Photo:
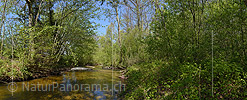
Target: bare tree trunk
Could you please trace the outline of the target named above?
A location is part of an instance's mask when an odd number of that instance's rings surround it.
[[[117,25],[118,29],[117,28],[118,32],[118,40],[120,48],[120,52],[119,50],[120,54],[120,55],[119,58],[120,56],[119,64],[123,63],[122,62],[122,48],[121,39],[120,26],[120,21],[118,12],[118,8],[116,7],[115,7],[116,17],[117,22],[118,26]]]
[[[35,25],[37,25],[39,14],[40,14],[41,6],[43,2],[43,0],[42,0],[39,5],[38,13],[37,13],[35,21]]]
[[[6,27],[4,25],[5,21],[5,17],[6,7],[7,0],[4,1],[4,6],[2,16],[1,26],[0,27],[1,27],[0,30],[0,34],[2,35],[2,39],[1,48],[0,56],[2,56],[3,50],[3,46],[4,36],[5,30],[4,29],[6,28],[3,28],[3,34],[1,33],[2,31],[2,27]]]
[[[33,13],[32,4],[33,2],[29,0],[26,0],[27,5],[28,5],[29,19],[29,27],[32,27],[33,25]]]
[[[140,33],[141,30],[140,27],[140,19],[141,21],[140,16],[140,9],[139,5],[140,7],[138,0],[136,0],[136,6],[137,10],[136,8],[137,16],[137,25]]]
[[[26,0],[27,5],[28,5],[29,19],[29,28],[33,27],[34,26],[33,17],[33,11],[32,7],[33,1],[29,0]],[[33,37],[34,38],[33,34],[35,34],[31,31],[30,33],[29,31],[30,38],[30,42],[29,40],[30,44],[30,49],[29,47],[30,57],[29,55],[30,59],[31,61],[34,55],[33,52],[34,54],[34,43],[33,39],[34,41]]]
[[[2,37],[1,50],[1,56],[3,53],[3,49],[4,41],[5,29],[5,25],[3,23],[3,30]]]

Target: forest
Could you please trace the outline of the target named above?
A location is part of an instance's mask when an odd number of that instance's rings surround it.
[[[1,10],[0,15],[0,38],[0,82],[22,81],[54,75],[58,75],[59,71],[65,71],[70,68],[74,67],[90,65],[95,66],[108,66],[114,69],[119,69],[124,70],[124,76],[126,84],[126,91],[120,92],[120,99],[129,100],[141,100],[200,99],[246,99],[247,93],[247,0],[10,0],[1,0],[0,5]],[[106,26],[100,25],[96,20],[107,20],[110,24]],[[96,30],[101,26],[107,30],[101,34]],[[105,15],[105,19],[101,18]]]

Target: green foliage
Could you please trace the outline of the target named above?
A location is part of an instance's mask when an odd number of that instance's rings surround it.
[[[126,75],[128,76],[127,84],[125,93],[121,94],[124,95],[125,95],[125,99],[150,99],[159,98],[159,93],[161,93],[163,91],[160,86],[162,85],[163,81],[161,81],[161,78],[166,78],[164,77],[160,77],[165,73],[160,73],[168,64],[161,61],[155,61],[151,63],[146,63],[135,65],[132,66],[127,69],[128,71]]]
[[[106,0],[107,3],[110,8],[106,10],[107,16],[116,17],[111,19],[113,23],[107,27],[107,31],[105,35],[97,37],[94,31],[97,27],[91,20],[99,16],[95,1],[85,0],[81,1],[75,0],[72,1],[68,0],[63,1],[55,0],[45,0],[41,8],[39,8],[40,2],[32,0],[25,3],[21,3],[14,7],[9,2],[7,13],[16,14],[18,20],[8,20],[12,18],[6,18],[6,23],[10,26],[4,26],[4,30],[0,30],[6,34],[1,34],[0,74],[1,78],[9,77],[12,75],[10,66],[14,67],[13,72],[14,78],[24,78],[29,75],[31,69],[64,67],[81,66],[94,63],[101,64],[107,66],[121,67],[123,66],[127,68],[127,87],[126,91],[122,93],[125,99],[205,99],[244,99],[247,95],[246,87],[247,73],[247,47],[246,34],[247,24],[246,0],[241,0],[237,1],[233,0],[191,0],[187,1],[181,0],[148,0],[126,1],[126,4],[120,0]],[[5,25],[1,17],[1,25]],[[213,77],[212,74],[212,66],[213,68]],[[124,9],[124,12],[119,11]]]
[[[191,1],[175,0],[167,0],[165,5],[160,5],[158,1],[154,1],[157,10],[151,25],[151,29],[152,33],[146,37],[145,36],[144,43],[148,46],[145,46],[145,54],[146,52],[150,60],[145,60],[140,64],[134,65],[127,69],[128,73],[127,72],[128,77],[127,82],[128,85],[125,99],[169,99],[214,99],[243,99],[247,96],[246,85],[246,40],[246,36],[244,33],[247,26],[246,24],[246,6],[243,1],[224,0],[220,1],[203,1],[195,0]],[[212,56],[213,58],[213,78],[212,75]],[[212,97],[212,81],[213,83],[213,93],[214,97]],[[154,70],[156,68],[159,70]]]
[[[141,32],[137,29],[139,28],[135,28],[131,30],[130,29],[129,33],[124,33],[123,36],[124,40],[123,41],[122,52],[124,53],[123,58],[123,65],[125,66],[129,66],[133,65],[137,63],[143,62],[143,61],[147,60],[148,56],[145,51],[146,44],[142,41],[144,41],[144,36],[140,35],[144,33],[145,32]]]
[[[95,37],[95,30],[97,26],[91,19],[97,18],[97,12],[99,9],[94,2],[89,0],[79,1],[71,1],[67,0],[63,1],[55,0],[34,1],[17,2],[16,7],[8,8],[7,11],[16,18],[7,18],[5,29],[5,34],[1,34],[2,44],[0,57],[5,59],[3,61],[10,61],[11,58],[18,62],[14,66],[14,72],[15,78],[22,78],[26,75],[30,76],[29,72],[35,74],[36,71],[44,68],[48,70],[53,69],[58,69],[58,67],[63,67],[82,66],[93,63],[93,54],[96,45],[94,37]],[[6,62],[1,67],[2,69],[1,78],[5,78],[10,76],[9,72],[11,64],[10,62]],[[11,6],[14,4],[10,1],[9,4]]]
[[[210,61],[204,64],[199,64],[193,63],[195,64],[188,63],[177,65],[173,63],[169,63],[162,61],[155,61],[151,63],[145,63],[129,67],[127,75],[128,77],[127,83],[127,87],[126,91],[121,95],[125,95],[126,99],[182,99],[193,99],[208,98],[212,98],[211,92],[212,82],[211,72],[212,70],[211,63]],[[246,74],[240,66],[234,63],[228,63],[224,61],[220,60],[215,60],[215,66],[213,67],[214,71],[213,79],[214,84],[213,89],[214,87],[214,98],[223,99],[243,99],[247,95],[246,86],[246,78],[247,78]]]
[[[116,59],[119,57],[116,55],[116,51],[118,47],[116,42],[114,41],[116,41],[116,37],[114,33],[113,32],[114,27],[113,24],[112,24],[107,27],[107,31],[105,35],[106,36],[99,36],[97,41],[98,47],[94,55],[95,62],[99,64],[102,64],[106,66],[111,66],[111,65],[113,66],[116,65],[117,64]],[[112,59],[113,61],[113,65],[112,65]]]
[[[13,78],[14,80],[18,80],[25,79],[30,75],[32,74],[26,69],[28,68],[22,65],[24,64],[22,64],[18,61],[11,61],[13,62],[6,60],[0,60],[0,79],[3,80],[3,79],[9,81]]]

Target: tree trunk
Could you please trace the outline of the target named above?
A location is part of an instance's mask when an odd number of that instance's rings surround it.
[[[4,25],[5,21],[5,17],[6,7],[7,0],[4,1],[4,6],[2,16],[1,26],[0,27],[1,27],[0,30],[0,34],[2,35],[2,39],[1,48],[0,56],[2,56],[3,50],[4,34],[5,32],[4,33],[5,29],[4,31],[5,28],[3,30],[3,34],[1,33],[2,31],[2,27],[5,27]]]
[[[29,28],[33,27],[34,25],[33,18],[34,20],[33,15],[33,11],[32,7],[33,1],[29,0],[26,0],[27,5],[28,5],[29,22],[28,26],[29,24]],[[31,61],[34,55],[34,38],[33,40],[34,36],[33,34],[34,34],[32,30],[31,31],[30,33],[29,31],[30,39],[29,43],[30,41],[30,48],[29,49],[30,53],[30,57],[29,55]]]
[[[116,14],[116,18],[118,26],[117,25],[118,29],[117,28],[118,32],[118,40],[120,49],[119,53],[120,51],[120,55],[119,58],[120,56],[119,64],[123,63],[122,62],[122,48],[121,39],[120,26],[120,21],[118,11],[118,9],[119,8],[115,7]]]

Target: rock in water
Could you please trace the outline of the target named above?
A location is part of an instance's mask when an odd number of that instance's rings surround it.
[[[88,68],[96,68],[93,66],[85,66]]]
[[[93,70],[91,68],[79,67],[74,67],[76,68],[71,68],[72,71],[81,70]]]

